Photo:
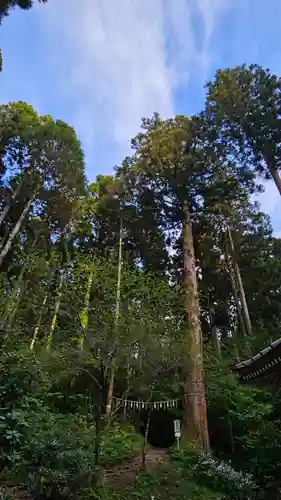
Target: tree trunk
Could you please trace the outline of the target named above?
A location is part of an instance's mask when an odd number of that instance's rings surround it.
[[[23,184],[23,176],[11,198],[11,203],[7,203],[2,212],[0,215],[0,228],[1,226],[5,220],[6,217],[9,211],[12,206],[12,204],[17,197],[20,191]]]
[[[114,344],[116,345],[118,341],[119,331],[119,321],[120,309],[121,287],[122,261],[123,239],[123,217],[121,213],[120,221],[119,242],[118,265],[117,285],[116,292],[116,300],[115,323],[115,340]],[[115,353],[113,350],[113,355],[110,373],[109,380],[107,397],[106,414],[110,414],[111,413],[113,394],[114,389],[115,373],[116,368],[115,365]]]
[[[44,297],[44,299],[42,305],[36,325],[30,345],[30,350],[33,350],[35,343],[38,337],[39,331],[41,326],[43,315],[45,310],[46,302],[47,304],[48,293],[46,293]]]
[[[228,272],[231,282],[232,289],[238,317],[239,323],[241,328],[242,336],[246,338],[247,332],[246,327],[241,307],[239,299],[239,295],[237,290],[237,286],[231,261],[230,261],[227,250],[225,250],[225,260],[226,258]]]
[[[146,458],[147,452],[148,434],[150,425],[152,410],[152,403],[153,393],[156,381],[156,379],[152,384],[149,397],[148,406],[147,420],[145,430],[142,449],[141,460],[141,466],[142,470],[146,470]]]
[[[218,358],[222,358],[221,348],[217,333],[217,327],[215,321],[214,311],[212,306],[211,305],[209,306],[210,310],[210,315],[212,330],[212,342],[214,349],[216,351]],[[226,410],[225,420],[226,422],[231,450],[231,453],[234,453],[235,449],[234,444],[233,432],[232,423],[229,412],[229,410]]]
[[[215,317],[215,313],[214,309],[210,295],[209,296],[208,298],[209,314],[211,329],[211,337],[212,345],[215,351],[218,355],[219,357],[221,354],[221,347],[220,340],[218,334],[218,330]]]
[[[279,174],[278,169],[273,165],[271,160],[269,159],[265,159],[267,165],[273,179],[275,183],[280,195],[281,195],[281,178]]]
[[[205,393],[203,362],[203,343],[200,319],[197,280],[195,262],[192,228],[188,204],[186,201],[183,208],[183,238],[184,272],[185,306],[187,315],[188,339],[187,351],[189,364],[186,375],[184,387],[185,405],[185,421],[184,438],[192,442],[201,449],[207,452],[210,450]]]
[[[104,400],[106,385],[105,387],[105,383],[104,368],[102,360],[100,363],[100,381],[99,392],[96,410],[96,414],[95,423],[96,423],[95,430],[95,458],[96,474],[97,484],[103,484],[104,478],[103,470],[100,466],[101,447],[103,427],[104,419],[103,421]]]
[[[11,248],[13,242],[20,229],[27,214],[35,197],[35,193],[31,198],[26,204],[18,220],[10,234],[6,243],[2,246],[0,254],[0,269],[6,256]]]
[[[81,349],[82,351],[84,346],[84,342],[87,330],[89,317],[89,308],[90,296],[92,288],[93,280],[93,271],[90,271],[86,289],[85,299],[84,303],[84,307],[80,314],[80,318],[82,329],[81,335],[79,341]]]
[[[100,462],[101,438],[101,430],[102,408],[103,404],[102,399],[102,384],[101,386],[97,400],[96,412],[95,419],[95,425],[96,423],[95,430],[95,466],[99,468]]]
[[[233,262],[236,276],[241,299],[242,309],[244,317],[246,328],[248,335],[251,335],[252,331],[252,327],[249,312],[248,306],[242,279],[238,263],[236,257],[235,249],[230,228],[227,225],[227,230],[230,246]]]
[[[57,296],[54,313],[53,316],[49,333],[47,337],[46,346],[46,350],[49,350],[51,346],[53,338],[53,336],[56,326],[57,322],[57,318],[60,306],[60,302],[61,302],[63,283],[64,283],[65,270],[62,270],[60,276],[59,284],[57,292]]]
[[[16,282],[7,306],[0,328],[3,332],[7,327],[10,327],[13,318],[17,309],[17,306],[19,301],[19,297],[18,295],[22,296],[22,289],[23,279],[26,269],[26,264],[22,266],[21,271],[19,276]]]

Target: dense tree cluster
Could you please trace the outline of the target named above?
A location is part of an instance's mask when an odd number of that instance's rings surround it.
[[[253,200],[253,195],[262,191],[261,179],[272,179],[281,195],[280,166],[280,79],[256,65],[218,71],[214,80],[207,85],[206,108],[194,117],[179,116],[163,121],[158,114],[142,120],[140,132],[131,142],[131,153],[111,175],[100,175],[90,184],[86,178],[83,152],[74,130],[64,122],[40,115],[26,102],[11,102],[0,106],[0,312],[1,348],[0,373],[1,441],[0,468],[4,478],[14,477],[27,483],[34,497],[85,495],[84,488],[92,488],[94,468],[110,458],[104,441],[112,422],[121,418],[116,401],[146,400],[148,414],[141,461],[144,467],[147,448],[146,438],[153,401],[175,398],[181,401],[179,412],[184,422],[182,443],[230,459],[234,467],[252,475],[240,481],[247,493],[226,498],[249,498],[252,478],[263,498],[279,498],[281,462],[275,451],[281,444],[279,403],[264,389],[242,385],[231,370],[237,359],[251,356],[280,335],[281,309],[281,240],[273,236],[270,219]],[[8,1],[1,5],[0,22],[12,7],[31,8],[32,2]],[[197,469],[204,478],[204,467],[215,467],[211,458],[204,462],[200,458]],[[124,435],[134,451],[137,443],[127,430]],[[186,465],[182,456],[181,474]],[[256,456],[266,456],[258,463]]]

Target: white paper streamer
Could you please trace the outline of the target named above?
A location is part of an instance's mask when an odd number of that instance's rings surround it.
[[[184,398],[180,398],[164,401],[156,401],[152,402],[146,401],[137,401],[120,398],[113,398],[115,401],[115,407],[122,406],[125,408],[130,408],[134,410],[147,409],[151,406],[154,410],[156,410],[174,408],[177,406],[178,401],[182,400]]]

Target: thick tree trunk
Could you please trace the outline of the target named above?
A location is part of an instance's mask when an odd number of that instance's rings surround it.
[[[234,267],[240,294],[241,301],[243,314],[248,335],[251,335],[252,331],[252,327],[249,312],[246,296],[241,275],[239,266],[237,261],[235,249],[230,228],[227,226],[228,239],[229,239],[230,246],[232,257]]]
[[[20,230],[24,220],[28,213],[32,203],[34,201],[35,195],[26,203],[26,204],[18,220],[10,234],[8,238],[6,243],[2,246],[0,253],[0,269],[6,256],[11,248],[13,242],[19,231]]]
[[[117,345],[119,333],[119,322],[120,310],[121,288],[122,261],[123,239],[123,218],[121,213],[120,222],[119,242],[118,265],[117,281],[116,296],[116,300],[115,323],[115,339],[114,344]],[[106,413],[108,416],[111,412],[113,395],[114,388],[115,374],[116,369],[115,362],[115,353],[113,350],[113,354],[111,366],[109,378],[107,398]]]
[[[185,405],[185,421],[184,438],[192,442],[199,448],[208,452],[210,448],[209,441],[206,403],[205,394],[203,362],[203,344],[201,327],[195,262],[193,236],[188,204],[186,201],[183,208],[184,213],[183,228],[184,279],[185,297],[186,297],[185,304],[188,321],[188,340],[187,351],[189,364],[186,375],[184,387]]]
[[[64,280],[65,272],[66,271],[62,270],[60,276],[59,284],[57,292],[57,296],[56,300],[54,313],[53,315],[49,333],[47,337],[46,344],[46,350],[49,350],[51,346],[55,329],[56,328],[58,312],[59,312],[60,305]]]

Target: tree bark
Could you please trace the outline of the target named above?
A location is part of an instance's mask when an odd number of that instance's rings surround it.
[[[59,284],[57,292],[57,296],[54,313],[53,316],[49,333],[47,337],[46,346],[46,350],[49,350],[51,346],[53,338],[53,336],[56,326],[57,322],[57,318],[60,306],[60,302],[61,302],[63,283],[64,283],[65,270],[61,270]]]
[[[220,359],[222,358],[221,347],[220,342],[218,338],[217,331],[217,327],[215,321],[214,311],[212,305],[209,305],[212,330],[212,342],[215,352],[216,350],[217,355]],[[231,449],[231,453],[233,454],[235,450],[233,434],[232,422],[230,417],[229,410],[226,410],[226,413],[225,418],[228,431],[229,441]]]
[[[242,335],[244,338],[247,334],[246,326],[245,323],[241,307],[239,300],[239,295],[237,290],[237,286],[234,274],[234,271],[232,267],[232,263],[230,260],[227,250],[225,250],[225,257],[227,265],[228,272],[231,282],[232,289],[238,317],[239,322],[241,329]]]
[[[18,292],[21,297],[22,293],[22,285],[23,279],[26,269],[26,265],[27,264],[23,265],[22,266],[18,279],[17,279],[13,290],[8,303],[7,306],[0,328],[3,332],[3,330],[7,329],[5,328],[11,326],[11,322],[16,312],[19,299],[18,294]]]
[[[116,293],[116,300],[115,323],[115,339],[114,344],[117,344],[118,340],[119,332],[119,323],[120,309],[121,287],[122,261],[123,239],[123,217],[121,213],[120,222],[119,241],[118,264],[117,284]],[[107,396],[106,415],[111,413],[114,387],[115,375],[116,368],[115,365],[115,352],[113,352],[112,362],[110,371],[108,389]]]
[[[209,303],[209,312],[211,328],[211,334],[212,344],[215,351],[218,355],[219,356],[221,356],[221,349],[220,340],[218,336],[218,330],[215,319],[215,315],[213,306]]]
[[[200,319],[197,279],[196,273],[192,227],[189,210],[188,202],[185,202],[183,208],[183,241],[184,275],[185,303],[187,317],[188,339],[187,351],[189,364],[186,375],[184,385],[185,407],[185,419],[184,438],[192,442],[198,447],[207,452],[210,450],[205,393],[203,360],[203,343]]]
[[[279,174],[278,169],[273,165],[271,160],[267,158],[267,160],[265,157],[265,160],[271,175],[275,183],[281,197],[281,178]]]
[[[6,312],[4,316],[3,321],[1,324],[0,329],[4,330],[10,328],[13,322],[14,318],[19,306],[21,299],[30,280],[28,278],[24,283],[23,280],[25,274],[29,275],[32,267],[32,261],[29,261],[29,257],[27,256],[26,260],[22,266],[20,274],[17,280],[15,285],[7,307]],[[32,251],[38,240],[36,236],[32,243],[30,251],[31,249]]]
[[[6,256],[11,248],[13,242],[20,229],[27,214],[35,197],[35,193],[26,204],[18,220],[10,234],[6,243],[2,246],[0,254],[0,269]]]
[[[47,304],[48,293],[46,293],[44,297],[44,298],[40,312],[39,316],[37,320],[36,326],[34,330],[33,336],[30,345],[30,350],[33,350],[35,343],[38,337],[39,331],[41,326],[43,315],[45,310],[46,302]]]
[[[142,449],[141,460],[141,466],[142,470],[146,470],[146,458],[147,452],[148,434],[150,425],[152,410],[152,403],[153,393],[156,381],[155,379],[151,386],[148,404],[148,408],[147,419],[144,436]]]
[[[218,334],[218,330],[216,322],[214,306],[213,305],[211,296],[209,294],[208,301],[209,317],[211,329],[211,342],[214,349],[216,353],[220,356],[221,354],[221,345],[220,340]]]
[[[6,217],[9,211],[12,206],[13,201],[16,199],[20,191],[23,184],[23,176],[22,178],[13,194],[11,198],[11,203],[7,203],[7,204],[0,215],[0,228],[1,226],[5,220]]]
[[[84,306],[80,314],[80,318],[82,329],[81,335],[79,341],[80,346],[81,350],[83,350],[85,337],[86,335],[88,325],[89,317],[89,308],[90,296],[92,288],[93,280],[93,272],[91,269],[88,279],[85,296],[84,305]]]
[[[249,335],[251,335],[252,331],[252,327],[249,312],[246,296],[241,275],[239,266],[237,261],[235,249],[230,228],[227,225],[227,230],[233,262],[236,276],[241,300],[243,316],[244,316],[245,324],[248,336]]]

